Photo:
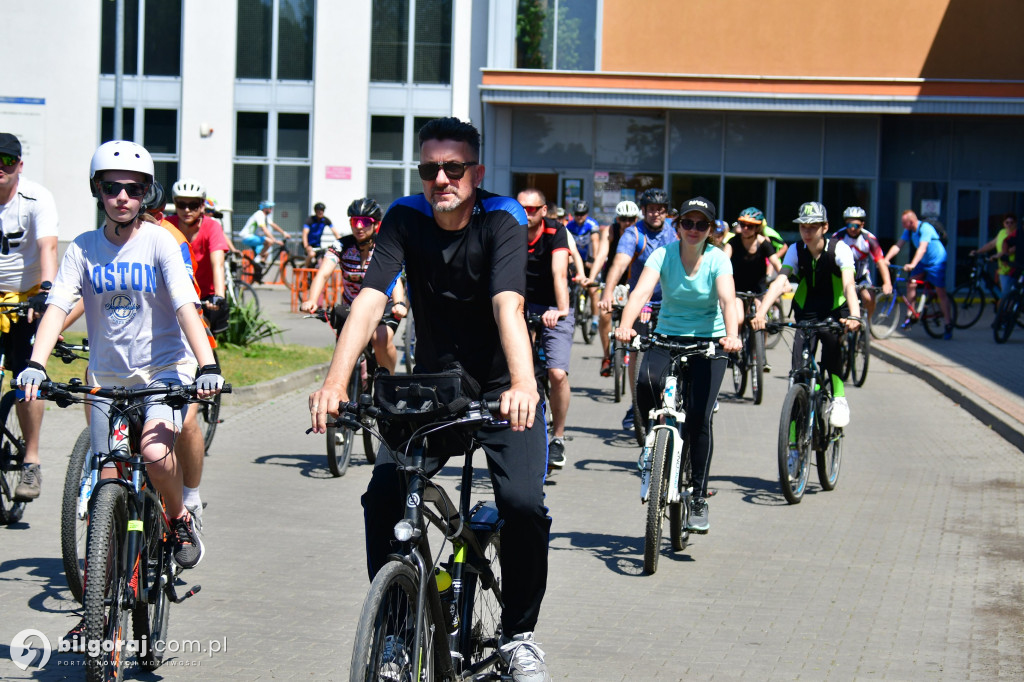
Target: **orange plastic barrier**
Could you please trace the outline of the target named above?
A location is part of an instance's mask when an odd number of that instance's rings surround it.
[[[299,306],[308,296],[308,291],[317,272],[317,268],[294,268],[291,285],[291,312],[299,312]],[[333,307],[340,298],[340,294],[342,283],[340,271],[334,270],[328,280],[321,296],[320,307],[328,308]]]

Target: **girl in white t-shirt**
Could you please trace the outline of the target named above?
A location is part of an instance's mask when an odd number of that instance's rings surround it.
[[[47,300],[48,307],[40,323],[29,367],[16,380],[25,392],[25,400],[36,400],[39,383],[45,379],[45,365],[74,304],[83,299],[89,338],[104,342],[92,344],[89,365],[89,380],[100,385],[137,388],[158,384],[192,384],[198,362],[197,394],[203,399],[219,392],[223,383],[197,309],[198,299],[175,239],[163,228],[147,220],[141,203],[153,180],[153,160],[144,148],[132,142],[114,141],[100,145],[93,157],[89,182],[106,217],[103,229],[83,233],[69,246]],[[140,445],[150,479],[163,498],[175,538],[174,557],[179,566],[191,568],[200,561],[204,550],[193,519],[184,506],[182,474],[173,451],[174,440],[180,428],[183,412],[157,402],[147,407]],[[108,420],[103,403],[92,404],[93,452],[106,452]],[[105,469],[103,477],[114,476],[114,469]]]

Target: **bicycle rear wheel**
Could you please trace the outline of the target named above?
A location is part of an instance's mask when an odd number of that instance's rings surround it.
[[[901,320],[901,306],[899,297],[894,291],[891,295],[879,293],[876,299],[874,311],[870,321],[870,333],[877,339],[885,339],[892,335]]]
[[[580,292],[576,300],[577,304],[575,312],[576,322],[580,327],[582,338],[585,344],[592,344],[595,334],[593,330],[590,293],[588,288],[583,287]]]
[[[761,405],[763,398],[763,380],[765,361],[766,361],[765,338],[766,334],[764,330],[760,330],[752,332],[752,338],[753,342],[752,351],[753,356],[750,363],[751,385],[752,396],[755,405]]]
[[[993,327],[994,339],[999,344],[1005,343],[1009,338],[1016,324],[1021,305],[1019,296],[1015,295],[1005,297],[1005,301],[1001,304]]]
[[[685,494],[681,496],[680,502],[668,504],[668,514],[670,522],[670,540],[674,551],[682,551],[687,545],[690,534],[687,528],[689,513],[689,496]],[[689,443],[684,440],[681,456],[681,487],[689,487],[692,476],[689,448]]]
[[[15,501],[14,493],[21,480],[25,454],[25,444],[15,406],[16,402],[16,392],[10,389],[0,400],[0,424],[4,425],[8,432],[0,434],[0,497],[0,524],[15,524],[22,518],[26,505],[26,501]],[[11,434],[12,438],[7,437],[7,433]]]
[[[665,515],[667,506],[667,478],[669,474],[668,451],[670,440],[668,432],[663,429],[657,432],[651,459],[651,472],[646,514],[644,557],[644,573],[653,575],[657,569]]]
[[[958,301],[958,316],[954,326],[961,329],[969,328],[977,323],[984,311],[987,302],[985,294],[982,289],[972,283],[957,287],[951,295],[954,300]]]
[[[68,587],[77,601],[82,602],[83,598],[86,543],[88,528],[88,512],[89,492],[83,489],[88,485],[91,474],[91,464],[88,457],[91,443],[90,431],[87,426],[79,435],[69,457],[63,492],[61,514],[61,542],[63,563]]]
[[[145,570],[147,594],[140,594],[133,611],[133,626],[136,641],[145,638],[146,649],[137,653],[140,667],[146,670],[154,670],[162,664],[166,650],[170,603],[162,578],[168,573],[169,549],[167,542],[170,532],[162,506],[158,497],[147,489],[144,493],[144,507],[143,518],[146,537],[145,553],[141,558],[140,570]],[[140,589],[143,583],[139,580]]]
[[[807,386],[800,384],[794,384],[786,395],[781,414],[778,442],[778,460],[781,490],[789,504],[796,504],[800,502],[805,491],[809,472],[810,456],[811,421],[809,394]]]
[[[766,322],[780,322],[784,320],[784,312],[780,301],[776,300],[766,313]],[[770,334],[765,340],[765,348],[772,349],[781,341],[781,334]]]
[[[928,298],[926,305],[921,315],[924,328],[927,333],[934,338],[942,338],[945,332],[945,319],[943,315],[940,303],[936,295]],[[958,314],[958,308],[956,302],[951,297],[947,297],[949,307],[951,323],[955,326],[957,322]]]
[[[129,652],[124,644],[131,638],[129,616],[129,611],[125,606],[131,578],[127,554],[128,492],[121,484],[113,483],[98,487],[91,504],[87,557],[89,568],[84,588],[85,639],[87,644],[86,663],[86,679],[92,682],[105,682],[122,679]]]
[[[855,386],[860,387],[865,383],[869,363],[870,353],[870,335],[862,326],[858,331],[854,332],[855,338],[853,345],[852,344],[853,357],[851,365],[851,372]]]
[[[363,604],[358,623],[353,647],[349,681],[376,682],[380,680],[433,680],[433,649],[427,642],[421,642],[423,656],[421,677],[418,662],[413,660],[416,626],[417,599],[419,587],[416,573],[409,567],[399,561],[391,561],[377,573]],[[429,636],[433,624],[431,611],[428,607],[424,613],[423,632]],[[442,636],[435,632],[434,637]]]
[[[739,335],[742,346],[740,351],[731,355],[730,360],[732,375],[736,398],[742,398],[746,389],[748,368],[747,365],[747,348],[750,341],[750,335],[749,328],[745,326],[740,329]]]
[[[465,663],[464,669],[477,665],[496,652],[502,632],[501,617],[503,602],[501,591],[500,546],[499,533],[493,532],[485,545],[483,558],[489,566],[495,580],[490,585],[484,585],[479,572],[471,568],[469,563],[465,564],[463,583],[462,611],[460,615],[459,648]]]
[[[244,284],[261,283],[264,273],[261,265],[252,257],[244,253],[241,258],[241,266],[239,274],[239,281]]]
[[[614,402],[621,402],[623,396],[626,391],[626,367],[625,363],[626,353],[626,349],[616,342],[612,342],[616,345],[613,355]]]
[[[404,328],[403,332],[404,348],[403,356],[406,373],[412,374],[415,366],[415,328],[413,322],[413,314],[411,310],[403,321]]]
[[[839,376],[845,382],[849,377],[853,361],[852,355],[853,349],[852,336],[850,332],[843,330],[839,336]]]

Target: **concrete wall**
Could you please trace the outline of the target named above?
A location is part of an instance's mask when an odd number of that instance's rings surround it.
[[[99,3],[76,0],[47,0],[44,12],[38,0],[4,0],[2,12],[5,27],[4,68],[0,70],[0,131],[15,133],[23,138],[25,176],[41,183],[54,194],[60,219],[60,240],[69,240],[78,234],[95,227],[95,202],[88,190],[89,163],[97,145],[99,123],[97,76],[99,69],[101,7]],[[35,100],[34,104],[19,103],[18,98]]]
[[[1024,79],[1024,61],[1020,60],[1019,29],[1024,23],[1024,4],[1018,0],[857,0],[702,0],[639,2],[632,0],[604,0],[602,70],[626,72],[830,77]]]

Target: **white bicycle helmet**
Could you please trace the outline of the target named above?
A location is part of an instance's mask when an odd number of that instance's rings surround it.
[[[639,217],[641,213],[639,208],[635,202],[627,200],[625,200],[618,203],[615,211],[617,216],[622,217],[628,217],[632,218]]]
[[[862,208],[858,206],[852,206],[845,209],[843,215],[843,219],[855,219],[866,220],[866,211]]]
[[[130,141],[119,140],[106,142],[98,147],[92,158],[90,169],[90,191],[94,197],[100,197],[95,182],[98,173],[109,170],[133,171],[146,175],[149,183],[153,181],[154,175],[154,165],[151,155],[145,148],[138,144]]]
[[[175,182],[172,187],[172,197],[198,198],[202,200],[206,199],[206,191],[204,186],[197,180],[187,178],[183,178]]]

